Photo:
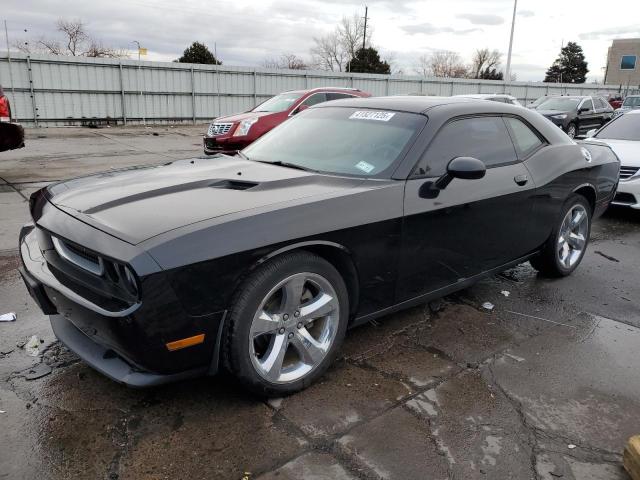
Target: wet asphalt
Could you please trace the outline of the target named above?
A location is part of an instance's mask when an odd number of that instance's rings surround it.
[[[626,439],[640,431],[640,212],[612,209],[594,223],[591,243],[581,266],[571,277],[555,280],[543,279],[526,263],[444,299],[390,316],[349,331],[340,359],[317,384],[296,395],[266,402],[246,394],[225,376],[195,380],[148,390],[132,390],[114,383],[91,370],[56,341],[48,323],[28,295],[17,273],[17,228],[28,219],[25,197],[44,182],[117,166],[162,162],[199,154],[201,127],[157,127],[91,131],[75,129],[30,131],[26,149],[0,155],[0,313],[17,312],[16,322],[0,323],[0,479],[480,479],[628,479],[620,464]],[[35,334],[37,351],[23,346]],[[491,312],[481,307],[487,301],[495,305]]]

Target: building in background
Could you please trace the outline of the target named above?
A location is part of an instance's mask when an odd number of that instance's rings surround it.
[[[640,84],[640,38],[632,39],[615,39],[609,48],[604,83],[608,85],[618,85],[624,91],[632,87],[638,87]]]

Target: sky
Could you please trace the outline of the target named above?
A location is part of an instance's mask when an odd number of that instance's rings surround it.
[[[330,33],[342,16],[364,15],[364,2],[347,0],[263,0],[256,2],[241,0],[174,0],[2,0],[0,18],[7,21],[10,43],[41,37],[56,37],[55,25],[57,18],[82,19],[91,35],[107,46],[131,50],[132,58],[136,57],[134,39],[148,49],[147,61],[171,61],[179,57],[184,49],[194,41],[204,42],[212,51],[215,41],[219,58],[228,65],[259,66],[266,59],[292,52],[308,61],[314,38]],[[373,30],[372,42],[384,57],[392,57],[395,70],[401,69],[405,74],[414,74],[420,56],[441,50],[456,51],[467,64],[476,48],[497,49],[504,53],[503,68],[506,59],[514,0],[365,0],[369,8],[369,23]],[[576,41],[583,47],[589,66],[588,82],[602,81],[608,48],[612,39],[640,37],[640,2],[628,0],[609,0],[605,3],[592,0],[518,0],[512,61],[512,70],[518,80],[541,81],[546,70],[557,56],[563,42]],[[7,48],[2,37],[0,50]]]

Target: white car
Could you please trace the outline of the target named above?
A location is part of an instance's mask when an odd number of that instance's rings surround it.
[[[460,95],[454,95],[457,97],[462,97],[475,99],[488,100],[493,101],[510,104],[518,106],[523,106],[515,97],[507,94],[462,94]]]
[[[587,136],[609,145],[621,161],[619,184],[616,195],[612,204],[630,207],[636,209],[640,209],[640,110],[631,110],[623,115],[619,115],[600,129],[588,131]]]

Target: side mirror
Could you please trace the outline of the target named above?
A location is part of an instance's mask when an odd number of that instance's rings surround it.
[[[294,115],[299,113],[309,108],[309,106],[305,104],[300,104],[294,111]]]
[[[420,187],[419,196],[423,198],[436,198],[440,190],[445,189],[451,182],[455,178],[468,180],[479,179],[483,178],[486,173],[486,166],[481,160],[471,157],[456,157],[450,161],[447,167],[447,172],[440,177],[434,182],[427,182]]]
[[[592,110],[587,107],[582,107],[578,109],[578,114],[589,112]]]
[[[586,138],[589,138],[594,137],[597,131],[597,129],[592,129],[586,132]]]

